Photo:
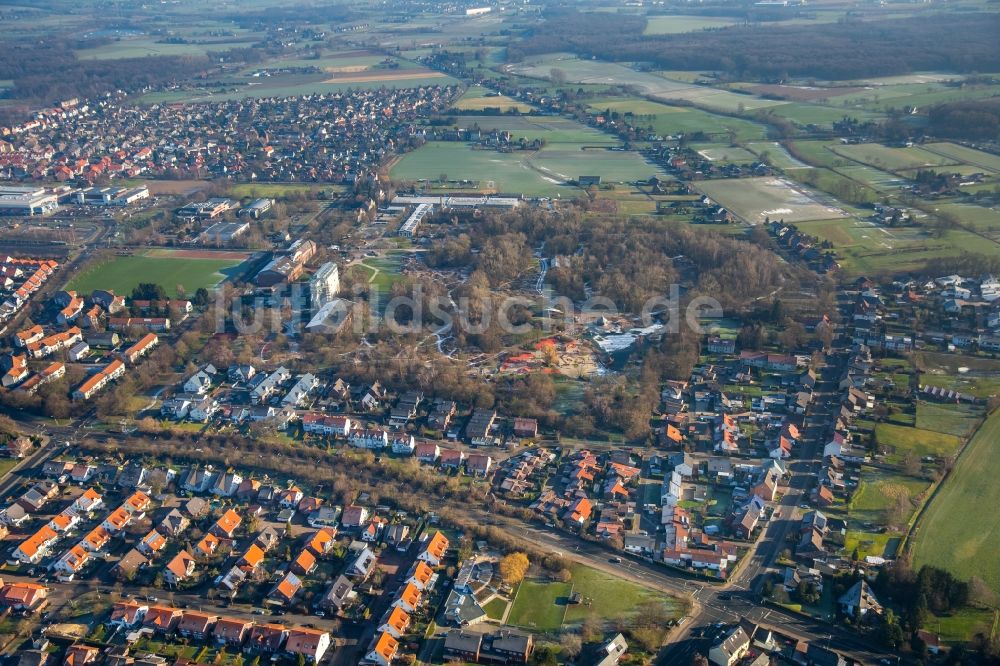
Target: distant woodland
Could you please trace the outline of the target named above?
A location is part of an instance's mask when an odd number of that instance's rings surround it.
[[[1000,140],[1000,97],[982,100],[964,101],[942,104],[931,108],[928,113],[928,133],[934,136],[970,140]]]
[[[81,60],[76,57],[71,44],[59,44],[44,40],[26,40],[0,50],[0,79],[14,80],[11,97],[30,105],[43,105],[74,97],[92,98],[117,90],[132,92],[187,78],[207,69],[211,65],[208,57],[178,56],[154,56],[108,60]]]
[[[640,17],[616,16],[612,21],[604,14],[563,11],[549,15],[546,21],[523,40],[511,45],[508,55],[513,59],[547,53],[565,51],[617,61],[646,62],[667,70],[712,70],[732,79],[779,81],[791,76],[840,80],[923,71],[982,72],[1000,70],[1000,49],[995,48],[1000,26],[999,14],[940,14],[903,19],[865,22],[853,21],[812,25],[745,25],[683,34],[642,36],[645,20]]]

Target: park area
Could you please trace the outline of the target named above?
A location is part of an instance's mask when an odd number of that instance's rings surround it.
[[[975,576],[982,579],[996,592],[1000,592],[1000,558],[996,555],[1000,547],[1000,513],[995,510],[1000,502],[1000,459],[995,448],[1000,439],[1000,409],[989,417],[975,434],[953,469],[927,507],[918,525],[911,542],[914,565],[919,566],[926,564],[942,567],[963,580]]]
[[[696,186],[701,192],[749,224],[759,224],[768,219],[794,223],[812,220],[825,220],[847,216],[842,209],[822,203],[803,189],[782,178],[763,177],[757,178],[713,180],[699,181]]]
[[[175,250],[164,249],[147,251],[141,254],[111,257],[93,264],[69,282],[65,287],[86,295],[98,289],[111,290],[120,295],[127,296],[141,283],[153,283],[162,286],[169,297],[176,297],[180,286],[189,297],[199,288],[211,289],[238,272],[238,267],[249,257],[246,252],[200,250]]]

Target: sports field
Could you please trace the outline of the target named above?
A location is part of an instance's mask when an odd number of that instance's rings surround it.
[[[766,218],[783,220],[787,222],[799,222],[811,220],[824,220],[847,216],[842,209],[824,204],[804,189],[780,178],[764,177],[760,178],[707,180],[698,182],[695,187],[749,224],[763,223]]]
[[[995,510],[1000,502],[1000,485],[996,482],[1000,474],[1000,458],[997,454],[997,445],[1000,440],[1000,410],[996,410],[984,423],[974,436],[952,471],[926,509],[911,543],[915,567],[930,564],[947,569],[960,578],[980,577],[996,591],[1000,593],[1000,558],[996,555],[1000,549],[1000,513]]]
[[[97,289],[107,289],[127,297],[139,283],[153,283],[161,285],[169,296],[176,296],[180,286],[189,297],[199,288],[212,288],[225,280],[249,255],[239,252],[221,252],[194,250],[150,250],[146,254],[111,258],[108,262],[93,266],[70,281],[65,287],[87,295]]]

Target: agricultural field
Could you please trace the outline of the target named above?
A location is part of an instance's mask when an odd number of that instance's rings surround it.
[[[643,34],[647,35],[674,34],[729,26],[737,23],[734,19],[719,17],[709,17],[677,15],[679,16],[655,16],[647,18],[647,24]]]
[[[710,161],[724,163],[746,163],[755,161],[756,157],[753,153],[746,149],[738,146],[722,146],[714,144],[706,145],[692,145],[691,147],[698,152],[701,156]]]
[[[429,142],[417,150],[405,155],[392,167],[390,174],[394,180],[436,180],[443,172],[450,179],[464,179],[479,181],[480,189],[536,196],[573,196],[580,191],[567,183],[581,175],[600,174],[607,181],[629,182],[662,174],[657,168],[649,164],[636,153],[576,142],[551,142],[539,151],[518,151],[503,153],[487,150],[474,150],[465,144],[456,142]]]
[[[926,261],[946,257],[956,257],[968,252],[982,253],[989,250],[989,241],[980,236],[961,229],[953,229],[933,237],[924,227],[885,228],[868,221],[852,218],[812,221],[798,223],[799,229],[833,243],[838,255],[838,260],[845,275],[849,276],[866,275],[885,275],[917,270],[926,265]],[[927,381],[934,386],[940,385],[934,381]]]
[[[980,169],[1000,173],[1000,156],[959,145],[945,142],[946,143],[933,143],[920,146],[924,151],[936,154],[948,159]]]
[[[456,111],[482,111],[486,109],[498,109],[503,114],[513,109],[520,113],[529,113],[535,108],[530,105],[490,91],[480,86],[476,85],[470,87],[456,103],[453,107]]]
[[[926,151],[921,148],[914,146],[903,148],[889,147],[881,144],[870,143],[866,144],[836,145],[830,149],[840,156],[865,164],[889,171],[895,171],[918,168],[954,164],[956,160]]]
[[[558,70],[567,82],[575,84],[612,84],[633,86],[644,94],[661,101],[684,101],[706,109],[732,113],[755,110],[780,105],[785,102],[764,99],[751,94],[744,94],[672,80],[647,72],[640,72],[620,64],[593,60],[583,60],[567,54],[556,54],[539,58],[533,58],[511,68],[518,75],[539,79],[550,80],[554,70]]]
[[[255,43],[249,35],[242,37],[236,36],[227,39],[213,38],[189,38],[186,43],[166,43],[159,41],[164,38],[142,35],[136,35],[123,38],[98,46],[77,51],[77,56],[84,60],[138,58],[149,56],[201,56],[211,52],[220,52],[235,48],[250,48]]]
[[[763,223],[765,218],[780,219],[794,223],[811,220],[824,220],[847,216],[842,209],[824,204],[803,188],[794,185],[785,179],[769,177],[757,178],[701,181],[696,184],[698,189],[748,223],[755,224]]]
[[[701,133],[709,140],[713,139],[730,138],[743,141],[763,140],[766,136],[766,129],[764,125],[745,119],[719,115],[689,106],[678,106],[637,98],[600,98],[590,102],[589,109],[594,114],[617,111],[622,114],[633,114],[633,121],[642,127],[651,126],[656,134],[668,136],[672,135]]]
[[[995,411],[975,434],[948,477],[928,506],[911,541],[914,566],[928,564],[943,567],[964,580],[976,575],[1000,593],[1000,558],[995,556],[1000,548],[1000,513],[994,510],[1000,501],[1000,485],[996,481],[1000,474],[1000,456],[996,455],[996,444],[1000,439],[1000,411]],[[971,515],[977,516],[974,520],[967,519]]]
[[[168,250],[151,250],[142,254],[112,258],[105,263],[95,265],[73,278],[65,287],[87,295],[98,288],[112,290],[117,294],[127,296],[141,283],[153,283],[161,285],[170,297],[178,296],[178,286],[183,286],[185,293],[190,295],[202,287],[212,289],[232,275],[238,272],[237,268],[247,257],[247,253],[231,252]]]

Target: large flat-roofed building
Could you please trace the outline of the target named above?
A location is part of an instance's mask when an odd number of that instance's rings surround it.
[[[59,208],[58,194],[49,191],[42,187],[32,187],[0,186],[0,215],[15,216],[32,216],[45,215],[53,212]]]
[[[250,203],[239,212],[239,215],[244,216],[251,217],[255,219],[259,218],[271,209],[274,204],[274,200],[267,198],[260,198]]]
[[[337,296],[340,287],[339,270],[336,263],[330,262],[321,266],[311,278],[309,283],[311,304],[314,309],[321,307],[329,301]]]
[[[421,222],[433,209],[433,204],[422,203],[417,205],[413,211],[402,224],[398,232],[400,236],[409,237],[414,236]]]
[[[510,196],[452,196],[444,195],[438,196],[416,195],[397,195],[391,202],[393,206],[403,206],[427,204],[444,208],[514,208],[522,204],[521,198]]]
[[[90,187],[78,191],[75,196],[77,203],[88,205],[113,206],[124,207],[150,197],[150,193],[146,185],[134,188],[112,187]]]
[[[207,229],[200,234],[200,239],[203,243],[214,244],[224,244],[229,243],[248,231],[250,226],[248,222],[218,222]]]
[[[231,199],[225,198],[212,198],[202,202],[191,202],[180,208],[175,212],[179,217],[192,218],[202,220],[213,219],[223,214],[228,211],[237,209],[240,205]]]
[[[255,283],[260,287],[272,287],[281,283],[294,281],[302,275],[305,265],[316,253],[316,246],[313,241],[300,239],[296,241],[282,253],[274,257],[255,277]]]

